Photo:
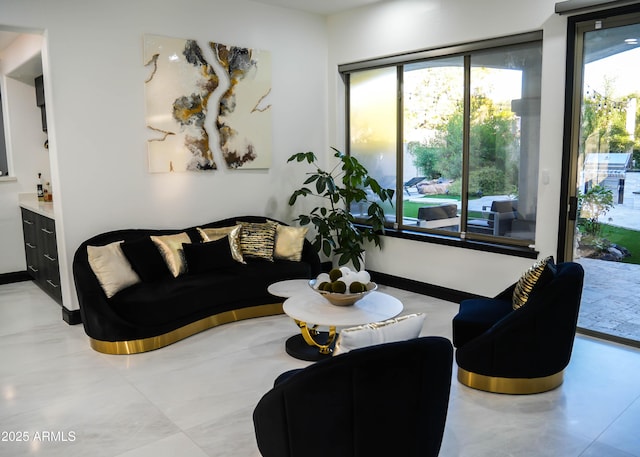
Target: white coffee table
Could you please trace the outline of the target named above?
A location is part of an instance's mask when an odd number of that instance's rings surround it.
[[[309,285],[309,279],[292,279],[290,280],[285,280],[274,283],[268,286],[267,291],[271,294],[277,297],[288,298],[298,294],[309,293],[316,294]]]
[[[286,314],[294,319],[301,330],[301,334],[289,338],[286,343],[287,354],[303,360],[316,361],[331,355],[332,347],[339,328],[345,328],[389,319],[398,315],[403,309],[403,305],[396,297],[380,292],[372,292],[351,306],[337,306],[332,304],[321,295],[312,291],[295,294],[286,300],[283,305],[283,309]],[[328,332],[317,331],[319,327],[328,328]]]

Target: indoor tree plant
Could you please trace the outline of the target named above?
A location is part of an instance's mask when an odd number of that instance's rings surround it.
[[[293,207],[298,197],[314,196],[324,201],[324,204],[314,208],[307,214],[299,215],[297,219],[301,226],[313,224],[316,230],[315,238],[312,243],[315,249],[328,257],[333,253],[339,266],[351,263],[356,270],[360,270],[362,265],[365,241],[373,242],[378,248],[381,243],[380,235],[384,233],[385,214],[383,209],[374,198],[382,202],[388,201],[393,204],[394,189],[382,188],[378,182],[370,176],[366,168],[355,158],[332,147],[338,162],[330,172],[318,168],[316,155],[312,152],[303,152],[292,155],[287,161],[305,162],[316,168],[313,172],[308,173],[302,187],[293,192],[289,200],[289,205]],[[350,209],[354,203],[368,203],[367,215],[362,225],[358,225],[355,217],[351,214]]]

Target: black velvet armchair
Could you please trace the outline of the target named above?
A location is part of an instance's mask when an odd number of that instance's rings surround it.
[[[522,394],[537,393],[557,388],[563,381],[563,373],[570,360],[576,329],[583,284],[584,271],[580,264],[566,261],[555,266],[555,271],[547,283],[532,294],[524,306],[514,310],[512,306],[513,285],[494,298],[475,298],[462,301],[458,313],[453,320],[453,343],[456,348],[456,361],[458,365],[458,379],[462,384],[482,390],[499,393]]]
[[[265,394],[256,406],[253,416],[258,447],[264,457],[359,457],[382,456],[425,457],[438,455],[444,430],[448,406],[451,380],[453,351],[450,341],[440,337],[424,337],[415,339],[366,347],[321,361],[304,369],[286,373],[278,378],[273,389]]]

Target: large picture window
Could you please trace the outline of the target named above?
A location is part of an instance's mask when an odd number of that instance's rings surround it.
[[[396,202],[385,209],[388,225],[398,230],[523,246],[533,244],[535,235],[538,168],[541,61],[541,34],[533,33],[518,36],[347,65],[340,68],[345,80],[348,104],[348,152],[360,160],[383,186],[396,189]],[[366,214],[366,208],[356,207],[350,209],[354,215]]]

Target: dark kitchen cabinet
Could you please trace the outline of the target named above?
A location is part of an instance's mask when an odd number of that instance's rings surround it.
[[[59,268],[54,220],[26,209],[22,207],[23,229],[27,270],[37,284],[60,304],[62,303]]]
[[[42,75],[35,78],[36,102],[37,106],[40,108],[41,112],[42,130],[47,133],[47,123],[45,107],[45,102],[44,83]]]

